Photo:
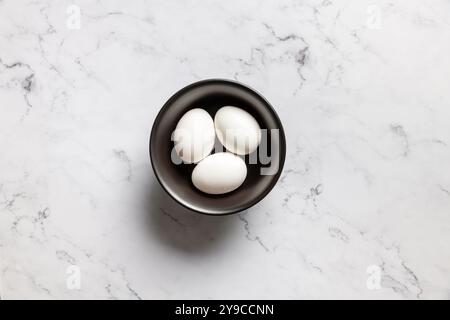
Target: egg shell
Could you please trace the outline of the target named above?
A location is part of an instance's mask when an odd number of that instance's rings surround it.
[[[172,136],[175,146],[175,150],[178,156],[182,159],[184,163],[196,163],[203,159],[210,154],[214,146],[215,134],[214,123],[212,117],[204,109],[196,108],[185,113],[178,122]]]
[[[247,168],[244,160],[240,157],[228,152],[222,152],[210,155],[201,161],[194,169],[192,173],[192,181],[195,187],[201,191],[210,194],[222,194],[230,192],[238,188],[244,181],[247,175]]]
[[[215,115],[214,122],[216,133],[219,140],[225,147],[229,151],[241,155],[245,155],[254,152],[257,148],[261,140],[261,130],[259,125],[255,118],[243,109],[231,106],[226,106],[219,109]]]

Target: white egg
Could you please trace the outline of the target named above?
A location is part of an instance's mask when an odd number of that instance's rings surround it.
[[[261,140],[261,129],[254,117],[244,110],[233,106],[226,106],[219,109],[215,115],[214,122],[216,133],[219,140],[225,147],[229,151],[241,155],[245,155],[254,152],[257,148]]]
[[[204,192],[210,194],[223,194],[237,189],[245,180],[247,173],[247,168],[244,160],[240,157],[228,152],[223,152],[210,155],[201,161],[194,169],[192,173],[192,181],[195,187]]]
[[[204,109],[196,108],[185,113],[180,119],[172,136],[175,146],[175,150],[178,156],[182,159],[184,163],[196,163],[198,162],[210,154],[214,146],[215,134],[214,123],[212,117]]]

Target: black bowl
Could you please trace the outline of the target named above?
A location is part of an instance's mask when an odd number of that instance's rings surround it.
[[[235,213],[249,208],[264,198],[276,184],[283,168],[286,152],[286,143],[284,131],[279,118],[273,108],[266,99],[254,90],[238,82],[220,79],[210,79],[197,82],[187,86],[177,92],[167,101],[159,112],[153,124],[150,139],[150,156],[153,169],[158,181],[166,192],[181,205],[199,213],[214,215],[223,215]],[[191,180],[191,172],[196,165],[174,164],[171,159],[171,154],[173,147],[171,136],[179,120],[184,113],[194,108],[204,108],[213,118],[219,108],[228,105],[235,106],[243,109],[250,113],[258,122],[262,130],[267,128],[271,163],[267,164],[249,164],[249,155],[245,158],[248,169],[247,176],[243,184],[234,191],[221,195],[208,195],[196,189]],[[278,169],[271,175],[260,175],[261,167],[268,167],[275,165]],[[271,133],[269,129],[278,129],[278,139],[270,139],[276,135]]]

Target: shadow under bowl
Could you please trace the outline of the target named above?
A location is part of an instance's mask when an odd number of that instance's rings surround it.
[[[214,215],[225,215],[239,212],[245,210],[254,205],[265,197],[275,185],[282,171],[286,153],[286,141],[284,131],[280,120],[273,108],[266,99],[254,90],[238,82],[220,79],[210,79],[193,83],[176,92],[164,105],[157,115],[152,128],[149,147],[152,166],[157,179],[163,188],[172,198],[185,207],[198,213]],[[203,108],[214,118],[216,111],[224,106],[235,106],[243,109],[251,114],[258,122],[262,130],[266,129],[270,162],[264,165],[259,161],[255,164],[249,164],[249,156],[245,157],[248,169],[247,176],[243,184],[234,191],[220,195],[209,195],[196,189],[191,180],[191,172],[196,165],[174,164],[171,158],[172,149],[174,145],[171,139],[172,133],[181,117],[189,110],[195,108]],[[269,175],[261,175],[261,168],[277,168]]]

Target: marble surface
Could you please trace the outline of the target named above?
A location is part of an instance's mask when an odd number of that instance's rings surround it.
[[[0,4],[0,289],[1,299],[53,299],[300,298],[450,299],[450,2],[409,0],[279,1],[24,1],[2,0]],[[166,196],[154,178],[147,152],[150,128],[160,107],[175,91],[197,80],[216,77],[235,79],[258,89],[275,107],[285,127],[288,143],[287,163],[279,183],[263,201],[244,213],[227,217],[204,217],[181,209]]]

